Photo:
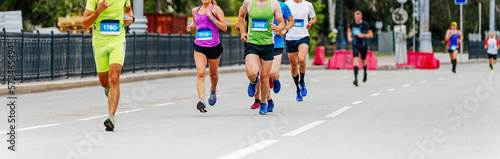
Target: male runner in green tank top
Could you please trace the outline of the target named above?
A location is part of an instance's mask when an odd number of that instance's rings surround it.
[[[259,80],[258,75],[260,67],[261,69],[260,73],[261,89],[261,99],[265,99],[270,88],[269,83],[269,79],[272,65],[272,61],[274,58],[274,43],[273,32],[279,32],[283,30],[285,26],[285,24],[279,2],[275,0],[245,0],[242,5],[239,12],[238,27],[240,30],[241,40],[248,43],[245,46],[245,61],[247,77],[250,81],[248,88],[248,94],[251,98],[255,95],[256,89],[256,85]],[[265,100],[262,100],[260,104],[260,109],[259,114],[267,114],[267,105]],[[248,24],[248,36],[244,27],[244,20],[247,13],[249,17]],[[278,25],[273,24],[273,17],[277,20]]]
[[[95,61],[100,83],[105,89],[105,93],[108,98],[109,117],[105,120],[104,124],[106,128],[106,131],[114,131],[114,117],[117,107],[120,95],[119,84],[119,77],[124,63],[125,55],[125,31],[124,26],[129,26],[134,20],[132,9],[130,4],[130,0],[87,0],[86,10],[84,14],[83,27],[85,29],[93,25],[94,29],[93,28],[92,42]]]

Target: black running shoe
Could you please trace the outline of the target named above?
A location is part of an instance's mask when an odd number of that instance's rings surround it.
[[[104,125],[106,128],[105,130],[108,131],[114,131],[114,121],[109,118],[105,120]]]
[[[358,85],[358,81],[356,79],[353,83],[356,87],[360,86]]]
[[[206,113],[207,111],[205,105],[205,103],[204,103],[200,101],[199,101],[197,105],[197,109],[202,113]]]

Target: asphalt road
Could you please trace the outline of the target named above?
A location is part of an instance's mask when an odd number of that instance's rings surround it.
[[[0,158],[89,158],[93,159],[116,158],[228,159],[233,158],[278,159],[328,158],[379,159],[425,158],[440,159],[477,159],[500,158],[500,73],[491,74],[487,64],[459,64],[457,75],[450,72],[451,65],[444,65],[438,70],[369,71],[369,80],[358,87],[352,86],[353,76],[350,70],[309,70],[306,74],[307,95],[302,102],[295,101],[295,89],[289,70],[281,70],[282,91],[278,94],[272,94],[276,105],[275,112],[260,116],[257,110],[249,109],[254,99],[247,96],[248,81],[244,72],[221,74],[217,93],[219,97],[216,106],[206,108],[208,112],[202,115],[196,108],[197,96],[194,76],[128,83],[120,85],[122,95],[116,118],[115,132],[106,132],[103,125],[107,112],[107,102],[101,86],[19,95],[16,113],[17,128],[15,152],[8,150],[7,134],[9,127],[7,120],[10,110],[5,104],[1,108],[0,133],[3,139],[0,150]],[[0,103],[7,103],[6,96],[0,96]]]

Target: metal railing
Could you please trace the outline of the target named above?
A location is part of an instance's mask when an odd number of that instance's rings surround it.
[[[7,54],[10,45],[16,56],[15,72],[16,80],[21,82],[28,81],[53,80],[62,78],[75,77],[96,76],[96,71],[92,43],[92,35],[83,33],[78,34],[62,33],[40,34],[39,32],[35,33],[28,33],[20,32],[16,33],[6,32],[3,30],[0,36],[0,60],[3,63],[0,67],[1,80],[5,85],[7,70]],[[146,32],[139,34],[134,33],[126,35],[126,57],[122,73],[126,72],[147,71],[181,69],[195,69],[193,49],[193,42],[195,37],[191,34],[147,34]],[[244,64],[244,43],[241,42],[239,36],[231,35],[221,35],[220,40],[225,52],[221,56],[220,66],[225,66],[240,65]],[[283,64],[289,63],[287,56],[283,56]]]

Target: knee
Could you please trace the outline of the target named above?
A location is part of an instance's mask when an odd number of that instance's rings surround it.
[[[213,79],[218,79],[218,74],[216,73],[210,73],[210,78]]]
[[[114,86],[118,85],[119,81],[119,76],[117,75],[111,75],[110,80],[109,81],[110,85],[114,85]]]
[[[204,71],[198,71],[197,73],[197,77],[200,78],[205,78],[206,74],[206,72]]]
[[[306,59],[304,58],[299,58],[299,61],[300,65],[304,65],[306,61]]]

